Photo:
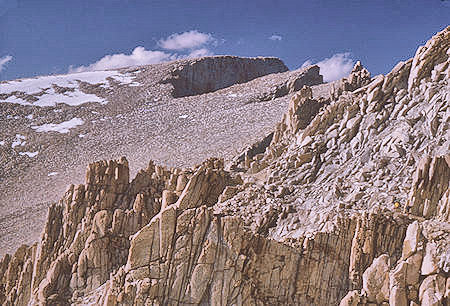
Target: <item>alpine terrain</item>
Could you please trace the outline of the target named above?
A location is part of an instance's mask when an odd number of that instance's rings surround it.
[[[399,63],[386,75],[373,76],[358,61],[347,78],[324,84],[319,67],[314,65],[291,71],[277,58],[248,58],[218,56],[179,60],[167,63],[110,70],[47,76],[0,82],[0,304],[5,305],[443,305],[450,303],[450,25],[419,48],[413,58]]]

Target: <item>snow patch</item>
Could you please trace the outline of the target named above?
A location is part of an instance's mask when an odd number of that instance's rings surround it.
[[[26,137],[22,135],[18,134],[16,134],[15,140],[12,142],[11,147],[14,148],[18,146],[24,146],[26,142],[27,141],[22,141],[26,139]]]
[[[179,118],[184,119],[188,118],[188,115],[184,114],[185,115],[180,115]]]
[[[38,155],[39,152],[37,151],[35,152],[19,152],[19,155],[24,156],[26,155],[27,156],[31,158],[36,157],[34,156]]]
[[[83,138],[87,135],[83,134],[79,134],[78,136],[79,138]]]
[[[39,100],[33,103],[34,106],[38,106],[42,107],[49,106],[55,106],[59,103],[74,106],[80,105],[89,102],[94,102],[106,105],[107,101],[93,94],[87,94],[78,90],[65,92],[64,94],[60,94],[56,93],[54,89],[50,89],[47,93],[39,97]]]
[[[5,141],[0,141],[0,146],[1,146],[5,145]]]
[[[57,124],[53,123],[45,124],[38,126],[32,126],[31,128],[35,130],[37,131],[35,132],[48,132],[69,133],[70,128],[74,128],[85,123],[84,122],[83,120],[79,118],[72,118],[74,119]]]
[[[21,79],[12,81],[2,82],[0,88],[0,94],[10,95],[9,97],[0,101],[0,103],[11,103],[30,106],[31,105],[43,107],[50,106],[55,106],[59,103],[75,106],[90,102],[106,104],[106,100],[94,94],[89,94],[82,92],[79,88],[79,84],[82,82],[88,83],[92,85],[97,84],[104,88],[110,88],[110,80],[117,82],[121,85],[136,86],[142,85],[134,81],[134,76],[130,73],[122,73],[118,71],[92,71],[62,75],[55,75],[26,79]],[[22,93],[35,97],[38,101],[30,102],[11,94],[16,91]],[[68,90],[61,90],[61,87]]]
[[[31,103],[24,100],[15,96],[11,96],[6,99],[7,100],[0,101],[1,104],[3,102],[17,104],[26,106],[30,106],[32,105]],[[1,94],[1,90],[0,92]]]
[[[58,172],[52,172],[48,173],[48,176],[54,176],[58,174]]]

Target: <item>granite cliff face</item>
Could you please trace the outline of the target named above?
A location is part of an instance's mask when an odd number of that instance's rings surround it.
[[[244,83],[259,77],[274,73],[286,72],[288,69],[278,58],[258,58],[244,59],[236,57],[226,56],[228,57],[209,57],[192,61],[187,65],[182,62],[171,71],[170,76],[163,80],[162,83],[167,83],[173,85],[172,95],[176,98],[187,96],[198,95],[219,90],[237,84]]]
[[[272,132],[226,164],[223,159],[211,158],[192,168],[167,168],[150,163],[131,180],[127,159],[89,164],[84,184],[70,186],[61,200],[50,207],[40,241],[30,246],[23,245],[12,256],[6,255],[0,262],[0,301],[5,305],[63,305],[67,304],[134,305],[447,305],[450,293],[450,190],[450,134],[449,130],[450,74],[450,26],[434,36],[425,46],[419,48],[414,58],[400,63],[390,73],[371,78],[369,72],[358,62],[348,77],[337,82],[310,86],[289,80],[292,74],[256,96],[261,101],[290,93],[288,109]]]
[[[167,63],[114,70],[88,72],[48,76],[0,82],[0,240],[0,256],[15,251],[18,243],[32,243],[39,238],[39,233],[44,225],[48,206],[57,201],[69,182],[79,184],[83,182],[85,166],[92,161],[117,158],[125,154],[130,163],[133,176],[151,160],[161,164],[180,167],[192,166],[212,156],[230,159],[244,147],[256,141],[270,131],[279,120],[291,95],[301,86],[321,84],[322,80],[317,66],[312,66],[290,72],[278,58],[243,58],[228,56],[216,56],[193,59],[187,59]],[[173,97],[183,92],[184,97]]]

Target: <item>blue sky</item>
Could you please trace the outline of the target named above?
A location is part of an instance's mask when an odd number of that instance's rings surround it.
[[[366,1],[356,0],[289,1],[261,0],[257,1],[169,0],[162,1],[120,0],[79,0],[75,1],[47,0],[0,0],[0,80],[4,80],[41,75],[117,67],[121,65],[145,64],[189,56],[212,54],[227,54],[241,56],[275,56],[281,58],[292,70],[306,63],[322,63],[325,69],[329,69],[329,80],[346,72],[355,60],[360,60],[372,74],[387,73],[399,61],[412,57],[418,45],[423,44],[435,33],[447,26],[450,20],[450,0],[404,0]]]

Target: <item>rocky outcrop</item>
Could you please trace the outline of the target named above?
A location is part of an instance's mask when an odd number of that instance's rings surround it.
[[[450,207],[450,155],[436,156],[432,158],[426,155],[420,162],[414,176],[409,200],[405,207],[405,211],[424,218],[438,217],[440,221],[450,222],[450,217],[449,213]]]
[[[30,247],[27,251],[28,256],[23,260],[16,261],[14,265],[20,272],[20,277],[29,280],[26,290],[13,279],[4,279],[6,284],[4,292],[7,300],[1,301],[7,305],[17,304],[17,297],[25,295],[35,303],[65,303],[74,296],[98,287],[108,278],[111,270],[124,263],[129,245],[128,236],[147,223],[159,211],[161,204],[161,192],[169,178],[170,172],[160,167],[156,167],[150,164],[148,169],[140,172],[130,184],[128,163],[124,158],[118,161],[98,162],[90,165],[87,172],[85,185],[70,186],[63,199],[49,208],[48,219],[39,244]],[[22,258],[16,253],[13,258]]]
[[[449,302],[448,285],[448,273],[450,269],[450,226],[447,219],[448,208],[437,210],[435,214],[424,214],[414,205],[414,212],[421,212],[421,217],[426,217],[415,221],[408,226],[403,243],[401,256],[397,261],[392,255],[384,254],[374,260],[371,265],[363,274],[363,285],[361,291],[355,290],[348,293],[339,305],[355,305],[353,301],[358,301],[358,305],[367,305],[374,302],[378,304],[385,303],[392,305],[445,305]],[[419,164],[414,179],[415,183],[410,196],[413,203],[419,203],[416,192],[422,197],[420,203],[428,203],[445,199],[441,189],[444,188],[448,193],[448,176],[443,187],[441,183],[436,182],[432,186],[422,182],[420,186],[418,180],[425,178],[432,180],[437,177],[435,171],[446,171],[447,164],[438,164],[434,167],[429,167],[424,169],[424,165],[430,164],[430,158],[426,157]],[[433,161],[445,160],[444,158],[437,158]],[[439,177],[445,179],[445,172]]]
[[[313,88],[305,86],[293,94],[287,111],[273,133],[254,146],[239,162],[242,168],[224,167],[223,160],[211,159],[191,169],[168,169],[151,164],[130,182],[127,159],[90,164],[84,185],[71,186],[61,201],[50,208],[47,222],[40,241],[31,247],[23,246],[12,256],[5,256],[0,263],[0,301],[6,305],[44,304],[155,305],[377,305],[447,305],[449,297],[450,241],[448,217],[449,198],[448,81],[448,55],[445,60],[441,47],[432,42],[415,55],[422,58],[399,63],[389,74],[369,80],[369,75],[358,62],[349,78],[342,81],[341,90],[331,91],[329,96],[315,96]],[[431,39],[442,44],[450,27]]]
[[[332,89],[330,94],[333,100],[337,99],[343,92],[348,91],[352,92],[357,90],[367,85],[372,81],[370,73],[367,69],[363,67],[360,61],[357,61],[348,77],[347,78],[343,78],[337,81],[331,83]]]
[[[215,56],[213,57],[206,57],[193,60],[188,60],[179,63],[179,65],[173,68],[170,78],[163,80],[162,83],[170,83],[173,87],[172,95],[177,98],[182,97],[202,94],[218,90],[236,84],[243,83],[268,74],[284,72],[288,70],[281,60],[274,58],[265,58],[261,57],[255,58],[242,58],[230,56]]]
[[[379,304],[384,303],[391,305],[447,305],[449,296],[447,287],[449,266],[448,258],[449,254],[448,246],[450,242],[450,227],[446,224],[427,222],[421,224],[416,221],[409,226],[403,245],[403,251],[401,259],[393,263],[389,255],[384,254],[374,260],[370,267],[363,273],[363,287],[361,291],[350,291],[339,305],[353,305],[353,301],[358,300],[359,305],[368,305],[375,302]]]
[[[31,244],[39,239],[39,234],[45,223],[48,205],[59,200],[66,188],[67,182],[82,183],[85,165],[95,160],[108,159],[126,154],[129,161],[138,169],[144,168],[149,159],[172,166],[187,167],[201,162],[211,156],[220,156],[231,160],[236,151],[269,133],[287,103],[288,97],[259,103],[250,103],[259,99],[260,95],[286,81],[291,73],[279,59],[268,58],[212,57],[199,59],[182,59],[171,62],[100,71],[52,76],[40,76],[29,79],[3,81],[0,86],[0,165],[0,225],[4,230],[0,231],[0,256],[13,252],[23,243]],[[160,81],[173,78],[172,72],[184,66],[186,70],[193,69],[195,80],[214,83],[218,88],[227,84],[233,85],[210,93],[180,98],[172,98],[173,85]],[[264,109],[267,117],[255,116],[259,109]]]
[[[1,263],[0,278],[4,287],[0,289],[1,302],[7,305],[34,303],[51,305],[68,303],[99,287],[108,280],[111,273],[126,263],[129,254],[133,259],[136,251],[135,240],[130,241],[129,237],[145,226],[158,214],[173,202],[181,209],[187,209],[193,206],[205,205],[210,206],[215,203],[225,186],[239,183],[239,178],[233,178],[223,171],[223,161],[211,159],[207,161],[192,172],[164,168],[150,163],[147,169],[140,171],[130,183],[127,159],[123,158],[117,161],[97,162],[89,165],[86,175],[86,184],[75,186],[71,185],[62,200],[49,208],[48,220],[39,243],[31,247],[23,246],[12,257],[6,256]],[[165,250],[167,244],[160,247]]]
[[[173,204],[156,217],[145,227],[133,236],[127,264],[116,273],[106,285],[99,301],[105,305],[188,304],[224,305],[233,303],[249,305],[258,304],[303,304],[320,305],[337,300],[348,285],[345,277],[348,273],[350,252],[365,252],[361,246],[356,246],[351,250],[346,246],[352,244],[352,236],[358,236],[356,223],[366,220],[373,225],[384,224],[384,231],[394,234],[390,242],[375,238],[373,245],[375,252],[385,251],[398,252],[401,248],[400,238],[404,233],[405,227],[388,217],[375,215],[365,216],[358,216],[351,220],[343,220],[331,233],[319,233],[314,237],[300,237],[295,248],[247,231],[241,220],[232,216],[214,215],[213,211],[204,206],[180,211],[177,204]],[[383,230],[376,234],[384,234]]]
[[[304,85],[311,86],[321,84],[323,83],[323,77],[320,73],[320,68],[314,64],[313,66],[309,66],[290,72],[285,80],[269,89],[269,91],[262,94],[259,99],[261,101],[271,100],[280,97],[299,91]]]
[[[362,66],[360,62],[357,62],[349,76],[333,83],[316,86],[314,89],[302,82],[303,86],[300,90],[297,89],[290,101],[287,113],[283,115],[281,122],[276,127],[274,133],[270,135],[271,139],[271,143],[264,146],[264,153],[261,148],[257,154],[253,154],[253,147],[248,148],[234,161],[233,168],[243,167],[253,169],[250,171],[256,172],[267,166],[273,158],[277,158],[292,141],[292,137],[297,134],[301,134],[305,135],[309,132],[299,133],[299,130],[303,130],[307,128],[315,117],[323,107],[331,103],[331,101],[352,91],[358,92],[358,89],[370,83],[370,73]],[[309,152],[300,157],[297,167],[306,161],[311,162],[313,154]],[[337,111],[332,107],[327,111],[326,116],[329,117]],[[335,106],[338,105],[343,108],[343,103],[334,103]],[[324,88],[326,88],[326,94],[322,93]],[[314,91],[317,91],[314,97]],[[319,122],[320,118],[315,120]],[[328,123],[325,120],[324,124]]]
[[[263,227],[268,236],[281,240],[298,239],[304,232],[329,231],[330,221],[338,218],[342,212],[351,213],[354,209],[380,211],[391,209],[397,214],[404,214],[411,222],[417,219],[428,232],[442,233],[429,240],[439,241],[439,249],[431,243],[428,269],[446,278],[446,270],[438,270],[436,262],[440,261],[443,268],[447,265],[448,240],[446,230],[448,219],[448,88],[448,69],[441,71],[447,64],[433,63],[430,56],[432,71],[440,71],[432,74],[442,76],[428,79],[409,91],[407,82],[414,59],[399,63],[387,76],[378,76],[362,87],[352,91],[337,91],[338,96],[327,101],[312,98],[314,92],[306,86],[291,100],[288,112],[276,128],[271,145],[267,147],[265,153],[246,161],[249,173],[257,173],[248,177],[246,181],[256,183],[252,188],[240,189],[235,196],[218,205],[219,211],[241,216],[249,227],[257,229]],[[342,302],[344,306],[372,303],[424,303],[419,296],[422,276],[410,288],[401,281],[404,270],[409,267],[411,277],[421,267],[421,252],[409,242],[412,234],[408,234],[405,242],[401,236],[396,243],[404,243],[404,250],[409,248],[411,258],[400,258],[400,253],[396,252],[367,256],[365,252],[354,251],[350,257],[348,294]],[[361,249],[369,248],[372,242],[363,237],[372,231],[361,225],[360,238],[355,238],[352,247],[359,245]],[[437,303],[446,304],[445,296],[434,289],[433,294],[437,294]],[[432,40],[439,41],[449,33],[447,29],[435,36]],[[365,272],[375,257],[382,256],[372,268]],[[315,109],[313,102],[323,103]],[[425,284],[444,283],[433,281]],[[266,181],[258,182],[261,177]],[[250,202],[246,207],[241,205]]]
[[[450,46],[450,25],[447,28],[440,32],[430,40],[423,46],[419,47],[413,59],[411,70],[408,80],[408,90],[412,90],[413,86],[419,86],[422,80],[426,81],[427,78],[435,81],[439,81],[449,77],[447,72],[448,68],[448,57],[449,55],[448,50]]]

